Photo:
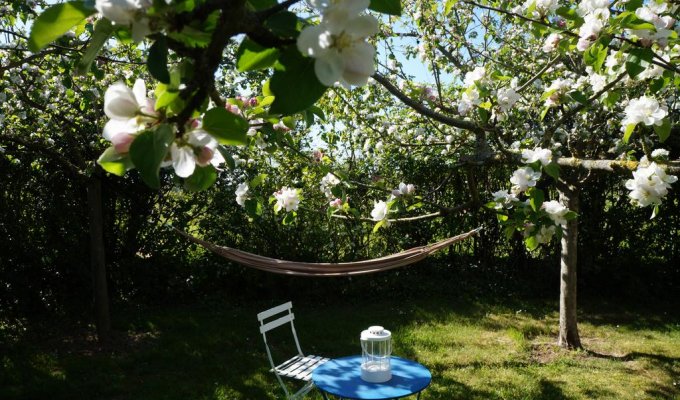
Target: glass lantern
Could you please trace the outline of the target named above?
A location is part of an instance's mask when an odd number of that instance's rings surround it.
[[[385,382],[391,380],[391,366],[390,362],[391,348],[391,332],[385,329],[381,326],[372,326],[361,332],[360,338],[362,350],[361,377],[364,381],[375,383]]]

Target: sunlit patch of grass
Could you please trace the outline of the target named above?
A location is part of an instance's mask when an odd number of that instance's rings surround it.
[[[453,302],[449,299],[432,298],[416,302],[385,301],[358,307],[352,304],[318,307],[314,304],[295,304],[296,325],[303,349],[307,352],[334,357],[360,353],[358,333],[369,325],[381,324],[394,332],[394,355],[414,359],[427,366],[433,374],[432,384],[421,397],[425,400],[447,399],[680,399],[680,322],[677,315],[592,306],[581,317],[580,330],[585,350],[569,351],[556,346],[557,313],[551,304],[529,302],[503,306],[487,302]],[[255,315],[267,306],[225,306],[215,309],[193,308],[123,314],[117,323],[121,336],[110,350],[81,351],[77,348],[64,349],[39,343],[20,342],[0,357],[0,399],[48,398],[53,399],[94,398],[101,399],[170,399],[261,400],[282,398],[282,392],[269,368]],[[321,400],[319,393],[311,393],[310,399]]]

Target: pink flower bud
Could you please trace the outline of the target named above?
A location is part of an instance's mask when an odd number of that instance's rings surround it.
[[[130,145],[135,140],[135,136],[125,133],[121,133],[111,138],[111,141],[113,145],[116,152],[120,154],[125,154],[129,152]]]
[[[203,166],[207,166],[213,158],[214,154],[213,150],[207,147],[202,147],[196,161],[198,165]]]
[[[339,208],[341,208],[343,203],[342,200],[343,199],[337,198],[335,199],[329,203],[330,207]]]
[[[238,106],[231,104],[227,103],[225,107],[227,111],[228,111],[234,114],[240,115],[240,110]]]

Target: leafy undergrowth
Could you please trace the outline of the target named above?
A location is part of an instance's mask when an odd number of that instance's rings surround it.
[[[305,352],[333,357],[359,353],[358,334],[367,326],[378,323],[394,330],[394,355],[414,359],[429,367],[433,375],[433,383],[423,394],[422,399],[680,399],[680,320],[677,314],[638,309],[634,311],[621,305],[585,304],[580,326],[585,351],[567,351],[555,347],[557,316],[555,303],[521,302],[503,306],[490,303],[431,298],[426,300],[401,303],[397,300],[367,305],[353,304],[318,307],[313,303],[295,303],[296,325]],[[129,311],[118,316],[115,325],[119,328],[111,346],[100,349],[91,336],[55,334],[42,340],[25,338],[0,345],[0,399],[282,399],[282,392],[268,366],[255,315],[272,304],[238,306],[226,305],[166,310]],[[309,399],[322,399],[318,393],[313,393]],[[278,343],[291,344],[281,337]]]

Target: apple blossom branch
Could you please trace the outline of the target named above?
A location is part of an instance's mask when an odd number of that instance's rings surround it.
[[[549,143],[557,128],[562,125],[570,118],[607,92],[619,83],[627,74],[627,72],[623,72],[616,77],[613,81],[609,83],[602,89],[589,98],[585,103],[580,103],[568,111],[548,129],[547,130],[541,142],[541,147],[545,146]]]
[[[406,105],[410,107],[422,115],[433,119],[451,126],[476,132],[482,132],[486,130],[495,131],[495,128],[486,127],[482,127],[472,122],[455,118],[436,112],[412,99],[395,86],[385,77],[378,73],[376,73],[371,76],[391,93]]]
[[[525,21],[547,27],[569,36],[578,37],[579,35],[566,29],[554,26],[547,22],[530,18],[520,14],[499,8],[488,6],[471,1],[465,0],[463,2],[469,5],[497,12],[503,14],[518,18]],[[665,60],[659,55],[651,49],[653,56],[656,60],[651,61],[652,64],[659,66],[667,70],[680,73],[680,70],[675,66]],[[621,36],[614,36],[618,39],[637,47],[646,47],[639,43]],[[620,50],[619,48],[611,43],[608,43],[607,47],[614,50]]]

